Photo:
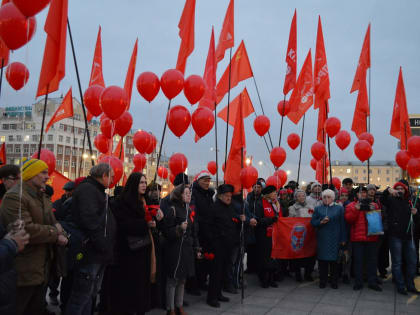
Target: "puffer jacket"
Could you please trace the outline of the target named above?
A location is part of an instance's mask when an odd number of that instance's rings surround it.
[[[368,224],[366,218],[366,211],[356,209],[357,202],[355,201],[347,205],[345,209],[345,219],[350,226],[350,237],[352,242],[374,242],[378,241],[379,236],[375,235],[369,236],[367,235],[368,229]],[[380,210],[378,204],[372,202],[374,205],[376,210]]]

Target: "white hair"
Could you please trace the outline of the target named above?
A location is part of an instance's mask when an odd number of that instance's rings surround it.
[[[335,194],[334,191],[331,190],[331,189],[327,189],[323,191],[322,191],[321,195],[322,197],[326,196],[330,196],[333,200],[335,198]]]

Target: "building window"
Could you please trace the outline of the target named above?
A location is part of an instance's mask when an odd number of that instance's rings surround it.
[[[398,182],[399,178],[397,177],[395,177],[395,182]]]
[[[37,142],[38,140],[38,135],[32,135],[32,141],[33,141]]]
[[[36,149],[36,147],[31,147],[31,154],[35,153]]]
[[[61,166],[61,162],[63,161],[60,160],[56,160],[56,162],[57,166]]]
[[[389,176],[388,178],[387,176],[386,181],[389,182],[390,180]]]
[[[66,137],[66,143],[70,143],[70,137]]]
[[[355,174],[358,174],[358,169],[356,169],[355,172]]]
[[[53,141],[53,135],[48,135],[48,141]]]
[[[369,174],[372,174],[372,169],[369,169]]]
[[[63,142],[63,136],[61,135],[59,135],[59,142]]]
[[[25,154],[29,153],[29,147],[28,146],[24,146],[24,153],[27,153]]]
[[[12,147],[8,147],[7,149],[7,153],[13,153],[13,148]]]
[[[20,153],[21,151],[20,145],[16,145],[18,146],[15,146],[15,153]]]
[[[17,125],[15,124],[10,124],[10,129],[15,130],[17,129]]]
[[[358,181],[358,177],[357,176],[354,178],[356,182]]]
[[[65,131],[66,133],[67,129],[67,125],[63,125],[63,131]]]
[[[379,168],[378,170],[378,174],[381,174],[381,170]]]
[[[63,149],[60,145],[57,149],[57,153],[60,154],[64,153],[63,152]]]
[[[64,129],[64,125],[62,124],[60,124],[59,127],[60,130],[63,130]]]
[[[363,181],[366,181],[366,177],[363,177]]]
[[[70,161],[66,160],[64,162],[64,167],[68,167],[69,166],[69,162]]]
[[[17,141],[20,142],[22,141],[22,135],[17,135],[16,138]]]
[[[71,164],[73,169],[75,166],[75,161],[71,161],[73,162]]]
[[[7,124],[3,124],[2,127],[3,130],[9,130],[9,125]]]
[[[8,140],[9,142],[13,142],[14,140],[14,139],[13,135],[9,135]]]
[[[390,170],[386,170],[386,174],[389,175],[390,174]]]
[[[70,152],[70,148],[67,147],[65,150],[65,155],[70,155],[71,150]]]

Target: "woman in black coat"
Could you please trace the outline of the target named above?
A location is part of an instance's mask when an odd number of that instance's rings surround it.
[[[146,205],[144,196],[147,183],[146,178],[142,173],[135,172],[130,175],[122,193],[112,206],[113,212],[118,226],[115,263],[109,271],[109,280],[108,314],[144,314],[150,310],[151,292],[151,283],[154,269],[154,246],[151,234],[150,229],[156,227],[155,217],[151,218],[146,215],[145,206]]]
[[[180,184],[171,192],[170,199],[172,204],[165,217],[163,231],[166,240],[164,254],[164,261],[167,278],[166,287],[166,304],[167,314],[175,314],[175,307],[177,314],[185,314],[182,307],[183,306],[184,286],[187,278],[194,276],[195,272],[195,255],[201,256],[194,221],[194,214],[189,207],[191,199],[191,192],[189,187],[184,184]]]

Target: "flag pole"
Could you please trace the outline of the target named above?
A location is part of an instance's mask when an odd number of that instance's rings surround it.
[[[170,109],[171,104],[171,100],[170,98],[168,105],[167,112],[165,116],[165,121],[162,135],[160,145],[157,162],[156,169],[153,182],[155,183],[157,178],[157,175],[159,167],[161,156],[163,144],[166,132],[167,126],[167,120],[166,118]]]
[[[371,103],[371,69],[369,66],[368,77],[369,88],[368,95],[368,99],[369,115],[367,118],[367,129],[370,134],[371,124],[370,115],[371,115],[370,111]],[[370,184],[370,157],[367,162],[367,167],[368,175],[367,173],[368,184]]]
[[[224,161],[225,169],[226,171],[227,164],[226,166],[227,160],[228,140],[229,123],[230,105],[230,100],[231,80],[231,62],[232,52],[232,48],[230,48],[229,61],[229,71],[228,94],[228,98],[227,111],[226,130],[225,149],[225,157]]]
[[[218,163],[218,145],[217,128],[217,120],[216,107],[217,105],[215,101],[214,115],[215,119],[215,148],[216,166],[216,187],[218,187],[219,180],[218,175],[219,164]]]
[[[82,167],[82,165],[84,169],[83,161],[83,157],[85,145],[86,135],[86,128],[84,131],[83,141],[82,150],[80,158],[80,163],[79,168],[78,177],[81,177],[81,173]]]
[[[265,115],[265,114],[262,103],[259,91],[254,74],[253,75],[253,80],[256,90],[259,101],[260,106],[262,111],[262,114]],[[268,131],[269,140],[271,145],[271,148],[273,148],[273,145],[271,137],[270,131]]]
[[[83,95],[81,85],[80,77],[79,73],[78,68],[73,41],[70,24],[68,17],[67,19],[67,23],[69,34],[72,51],[75,68],[78,85],[80,97],[85,123],[85,127],[87,135],[88,142],[91,159],[92,167],[95,163],[93,157],[93,153],[91,140],[89,132],[86,111],[83,99]]]
[[[4,62],[4,58],[2,58],[1,63],[0,79],[0,95],[1,97],[2,84],[3,74]]]
[[[328,155],[330,164],[329,167],[330,183],[332,186],[332,169],[331,165],[332,161],[331,154],[330,141],[330,139],[327,133],[326,138],[327,136],[328,150]],[[325,104],[326,119],[328,119],[328,104],[326,101]]]
[[[283,106],[282,107],[281,123],[279,139],[279,147],[281,146],[282,132],[283,126],[284,114],[285,108],[286,94],[284,94]]]
[[[72,156],[75,151],[75,144],[76,146],[75,139],[75,133],[74,116],[74,111],[73,113],[72,121],[73,133],[73,145],[71,159],[70,163],[71,161],[70,167],[72,167],[71,165],[73,160],[73,156]],[[77,155],[76,153],[75,169],[74,172],[75,176],[74,180],[76,178],[77,170]],[[72,105],[73,108],[73,103]],[[73,102],[73,98],[72,101]]]
[[[241,250],[240,248],[241,254],[240,267],[240,271],[241,277],[240,275],[241,285],[241,304],[243,304],[244,296],[244,265],[243,261],[245,253],[245,245],[244,240],[245,242],[244,231],[244,221],[241,221],[241,230],[240,234]],[[242,210],[242,215],[245,215],[245,204],[243,201],[243,186],[241,182],[241,190]],[[243,169],[244,165],[244,150],[242,145],[241,147],[241,170]]]
[[[46,111],[48,98],[49,83],[46,88],[46,91],[44,104],[42,122],[41,127],[40,140],[38,150],[38,154],[37,158],[40,159],[42,145],[44,128],[45,122]]]
[[[305,120],[306,112],[303,116],[302,130],[301,133],[300,151],[299,156],[298,168],[297,179],[297,184],[299,185],[300,172],[301,164],[302,152],[303,144],[304,128],[305,124]]]

